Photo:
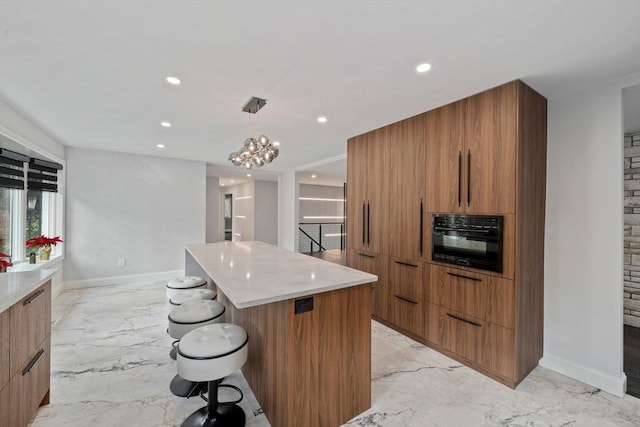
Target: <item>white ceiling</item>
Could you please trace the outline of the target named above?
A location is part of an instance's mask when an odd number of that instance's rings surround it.
[[[207,161],[211,164],[226,165],[228,153],[239,148],[246,137],[257,134],[256,116],[250,130],[249,115],[240,109],[251,96],[265,97],[269,103],[261,110],[259,131],[282,143],[279,159],[262,169],[273,171],[294,169],[345,154],[347,138],[517,78],[549,97],[606,79],[640,72],[640,0],[546,1],[492,1],[470,0],[446,1],[198,1],[4,0],[0,2],[0,97],[62,141],[65,145]],[[423,62],[433,63],[432,71],[422,76],[415,73],[415,66]],[[164,79],[170,74],[184,80],[180,87],[169,86]],[[330,121],[322,125],[316,122],[317,115],[326,115]],[[164,119],[174,124],[169,130],[158,126]],[[155,147],[157,143],[165,144],[163,151]]]

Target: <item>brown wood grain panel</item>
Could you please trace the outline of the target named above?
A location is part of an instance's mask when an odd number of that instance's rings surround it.
[[[42,343],[51,330],[51,280],[47,282],[15,304],[12,308],[10,322],[10,367],[11,375],[13,376]]]
[[[425,198],[425,145],[426,115],[422,114],[388,126],[390,134],[390,162],[391,168],[389,178],[391,187],[389,197],[390,223],[389,227],[390,239],[390,254],[396,257],[415,260],[422,259],[424,251],[424,235],[425,231],[422,226]]]
[[[8,383],[4,388],[0,388],[0,427],[15,427],[12,424],[12,412],[10,404],[11,404],[11,387]]]
[[[389,253],[389,201],[390,181],[389,177],[390,169],[389,163],[390,149],[390,139],[389,129],[385,127],[374,131],[368,134],[367,149],[367,223],[367,249],[373,252],[387,254]]]
[[[425,300],[430,303],[449,308],[451,307],[450,296],[451,292],[451,288],[449,284],[449,277],[446,273],[448,269],[429,263],[425,263],[423,267],[424,269],[424,276]]]
[[[428,343],[437,347],[442,346],[442,323],[440,320],[440,306],[430,303],[425,303],[425,313],[424,317],[425,321],[424,330],[424,336]]]
[[[518,134],[519,142],[517,174],[518,184],[518,197],[516,221],[516,303],[516,347],[517,357],[516,378],[519,382],[536,366],[543,353],[544,232],[545,216],[547,105],[546,99],[523,83],[518,81]]]
[[[37,347],[33,354],[29,355],[25,362],[19,366],[19,370],[12,379],[9,385],[10,395],[9,402],[11,410],[10,419],[10,425],[13,427],[25,427],[36,413],[37,409],[49,391],[50,369],[50,336],[48,335]],[[32,365],[30,370],[28,365]],[[41,350],[43,353],[39,356]]]
[[[9,349],[10,345],[9,333],[10,327],[10,317],[11,307],[0,314],[0,389],[2,389],[9,383],[10,377],[10,353]]]
[[[289,392],[287,426],[306,426],[315,427],[319,426],[319,403],[320,397],[319,390],[322,380],[319,376],[319,358],[320,308],[323,304],[325,298],[318,296],[314,296],[314,310],[306,313],[294,315],[294,300],[289,300],[289,327],[287,348],[289,355],[287,388]],[[323,329],[327,323],[331,323],[332,319],[322,317]]]
[[[494,324],[486,323],[484,327],[482,339],[479,363],[489,370],[499,375],[513,380],[515,376],[515,358],[514,335],[514,330],[505,328]]]
[[[425,205],[425,211],[436,212],[461,212],[466,208],[462,203],[466,193],[466,170],[463,166],[465,129],[465,116],[466,102],[462,100],[439,108],[426,113],[426,148],[424,172],[426,182]]]
[[[478,94],[466,99],[466,148],[464,166],[471,175],[465,178],[469,184],[467,191],[467,213],[515,213],[515,204],[516,136],[516,82],[512,82]]]
[[[371,320],[370,309],[372,296],[370,286],[359,286],[321,295],[318,305],[319,317],[322,321],[319,333],[319,397],[319,426],[338,426],[371,407]]]
[[[481,345],[483,338],[483,330],[486,324],[478,319],[474,319],[452,310],[440,307],[440,317],[443,324],[443,329],[442,344],[444,348],[469,361],[475,363],[479,362],[480,358]]]
[[[347,235],[346,240],[348,248],[364,249],[365,245],[363,209],[365,208],[367,189],[367,173],[368,169],[367,160],[367,135],[361,135],[348,140],[347,151],[347,214],[346,223]]]

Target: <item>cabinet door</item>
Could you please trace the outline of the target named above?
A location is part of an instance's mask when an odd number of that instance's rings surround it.
[[[466,150],[464,154],[468,185],[465,203],[469,213],[515,213],[516,137],[516,104],[517,100],[516,81],[468,98],[466,113]]]
[[[357,136],[348,140],[347,166],[347,248],[365,249],[365,227],[366,223],[365,218],[366,209],[367,153],[367,135]]]
[[[422,114],[389,126],[391,135],[390,161],[391,167],[390,179],[391,183],[391,188],[389,196],[390,224],[390,256],[414,260],[421,259],[425,250],[424,231],[424,202],[425,180],[424,172],[425,164],[425,127],[426,115]]]
[[[10,377],[10,356],[9,349],[10,345],[9,340],[9,333],[10,323],[9,318],[11,309],[9,309],[0,314],[0,390],[4,388],[8,384]]]
[[[31,355],[35,353],[51,330],[51,282],[49,281],[18,302],[12,307],[10,333],[10,359],[11,375],[15,374]]]
[[[464,156],[465,110],[466,103],[462,100],[426,113],[426,148],[424,172],[426,178],[425,209],[430,212],[462,212],[465,208],[464,202],[466,187],[466,170],[463,163]]]
[[[12,413],[14,412],[11,408],[11,388],[8,383],[4,388],[0,388],[0,427],[14,427],[15,424],[12,424]]]
[[[389,248],[389,194],[390,180],[389,153],[390,149],[389,128],[385,127],[368,133],[367,147],[366,186],[367,190],[366,201],[366,243],[365,248],[373,252],[388,254]]]
[[[480,364],[487,369],[507,378],[512,381],[515,379],[515,360],[514,331],[497,325],[487,324],[485,328],[481,348]]]
[[[424,305],[422,287],[422,263],[398,259],[394,258],[390,258],[389,265],[389,287],[390,310],[389,317],[391,322],[402,328],[420,336],[424,335]]]

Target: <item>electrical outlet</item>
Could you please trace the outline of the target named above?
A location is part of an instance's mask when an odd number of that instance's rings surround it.
[[[125,267],[126,265],[126,258],[119,258],[117,262],[118,267]]]

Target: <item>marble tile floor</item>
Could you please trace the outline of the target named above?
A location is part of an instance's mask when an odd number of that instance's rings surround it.
[[[168,307],[163,282],[122,285],[66,291],[53,301],[51,404],[40,409],[31,426],[36,427],[132,426],[141,427],[179,426],[188,415],[205,403],[198,398],[184,399],[171,395],[167,386],[175,373],[175,363],[168,358],[171,340],[166,334]],[[640,426],[640,400],[630,396],[620,399],[544,368],[537,368],[516,390],[512,390],[476,372],[377,323],[372,321],[373,338],[372,349],[372,408],[345,425],[349,427],[373,427],[574,426],[578,427]],[[246,391],[241,405],[247,414],[247,427],[265,427],[270,426],[240,373],[236,373],[228,381]]]

